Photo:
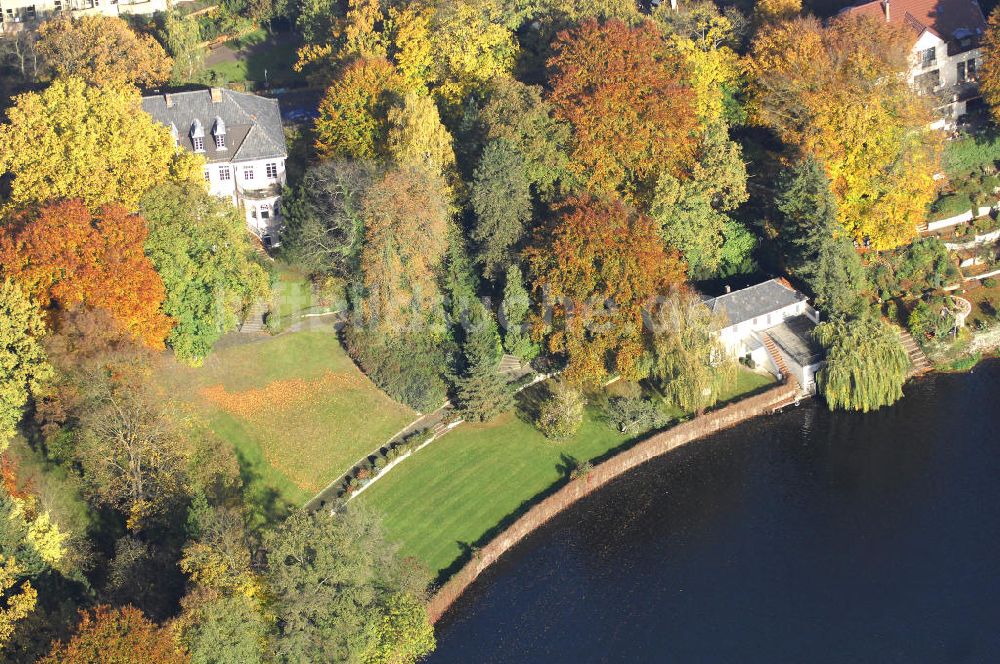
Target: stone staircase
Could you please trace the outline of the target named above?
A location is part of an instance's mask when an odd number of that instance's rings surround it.
[[[909,356],[911,367],[909,376],[919,375],[930,371],[932,368],[928,359],[912,337],[907,331],[900,329],[899,332],[903,346]]]
[[[783,377],[789,380],[796,380],[789,371],[783,357],[782,353],[768,333],[761,333],[761,339],[769,355],[777,368]]]
[[[239,327],[239,331],[243,333],[260,333],[265,331],[265,317],[269,310],[269,306],[266,301],[260,300],[253,304],[248,310],[242,322]]]

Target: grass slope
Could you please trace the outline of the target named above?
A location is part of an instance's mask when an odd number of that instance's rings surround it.
[[[595,409],[589,409],[583,426],[575,439],[562,443],[546,440],[535,428],[512,413],[508,413],[487,424],[464,424],[404,462],[358,497],[359,502],[381,513],[389,537],[400,542],[403,554],[421,560],[443,581],[467,559],[472,546],[481,545],[543,496],[565,482],[575,464],[602,458],[617,448],[631,444],[630,438],[618,433],[601,420]],[[765,376],[741,369],[737,382],[724,399],[759,390],[773,382]]]
[[[180,401],[189,402],[215,432],[233,445],[250,486],[267,494],[268,499],[301,504],[346,470],[360,457],[374,449],[416,417],[412,410],[395,402],[379,390],[351,363],[333,331],[306,331],[244,343],[250,338],[231,334],[199,369],[172,365],[161,379]]]

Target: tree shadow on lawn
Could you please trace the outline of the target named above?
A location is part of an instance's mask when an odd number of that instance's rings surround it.
[[[268,484],[254,463],[241,451],[237,449],[236,455],[239,466],[248,515],[248,522],[253,531],[276,523],[285,518],[295,509],[296,505],[284,498],[278,490]]]

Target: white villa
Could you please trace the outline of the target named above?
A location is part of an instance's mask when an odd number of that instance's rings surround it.
[[[268,246],[277,244],[280,225],[280,200],[282,188],[286,182],[285,165],[287,149],[277,100],[220,88],[212,88],[192,91],[162,94],[143,98],[143,109],[157,121],[169,127],[178,147],[202,155],[206,161],[204,176],[212,194],[229,199],[244,211],[248,227]]]
[[[843,13],[862,14],[908,28],[913,34],[911,66],[908,76],[912,85],[928,94],[935,95],[938,100],[935,105],[941,117],[933,124],[933,128],[952,128],[957,118],[967,112],[967,102],[980,96],[976,82],[976,77],[982,61],[980,42],[987,25],[982,9],[976,0],[872,0],[866,3],[843,9]]]
[[[147,15],[168,10],[171,4],[168,0],[0,0],[0,34],[10,34],[25,29],[33,29],[40,22],[64,12],[68,12],[74,17],[97,14],[111,16],[130,14]]]
[[[819,313],[808,304],[806,295],[796,290],[785,279],[772,279],[741,290],[729,291],[722,295],[705,299],[704,303],[712,312],[723,311],[729,324],[720,330],[720,338],[728,353],[737,358],[750,357],[758,367],[765,368],[780,378],[791,374],[798,382],[804,392],[815,393],[815,374],[823,364],[823,351],[811,337],[812,328],[819,322]]]

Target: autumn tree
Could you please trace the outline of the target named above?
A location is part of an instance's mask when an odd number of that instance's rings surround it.
[[[98,377],[83,389],[83,405],[79,417],[79,433],[76,456],[84,471],[84,479],[96,503],[114,508],[124,515],[131,530],[138,531],[154,523],[168,511],[184,493],[186,485],[184,432],[181,426],[169,413],[169,408],[150,383],[148,367],[135,364],[116,364],[116,375],[107,378]]]
[[[199,185],[166,183],[151,190],[141,201],[141,211],[149,226],[149,234],[145,242],[146,252],[163,281],[166,292],[163,309],[176,323],[166,340],[180,359],[197,364],[208,355],[216,341],[225,333],[235,328],[238,318],[246,307],[269,292],[267,276],[249,239],[242,216],[229,202],[209,194]]]
[[[106,204],[119,204],[129,211],[135,210],[142,195],[155,184],[171,179],[201,181],[200,157],[176,149],[169,131],[141,110],[139,92],[132,87],[89,86],[79,78],[56,79],[41,93],[31,92],[16,96],[14,106],[7,110],[8,122],[0,126],[0,171],[11,174],[10,202],[18,206],[58,199],[80,198],[93,211]]]
[[[39,661],[43,664],[91,664],[95,662],[133,662],[147,664],[187,664],[191,660],[176,644],[169,629],[159,627],[143,615],[141,611],[133,607],[113,608],[103,604],[90,611],[81,611],[80,620],[72,637],[66,642],[57,642],[48,656]]]
[[[994,118],[1000,118],[1000,11],[995,7],[990,13],[987,30],[983,36],[981,46],[983,53],[978,76],[980,89],[984,97],[989,104]]]
[[[683,264],[675,253],[665,248],[653,221],[616,200],[597,199],[583,195],[571,198],[559,205],[550,224],[538,232],[535,242],[526,252],[536,294],[546,307],[552,307],[552,329],[548,340],[549,350],[567,356],[566,378],[572,382],[595,383],[605,379],[610,372],[617,372],[628,379],[639,379],[649,371],[644,357],[646,345],[643,312],[657,296],[666,292],[670,285],[683,280]]]
[[[753,89],[752,109],[757,122],[774,128],[784,141],[817,158],[827,171],[838,203],[839,221],[850,237],[879,251],[910,242],[935,195],[934,175],[940,146],[936,136],[923,130],[931,119],[926,101],[909,85],[903,73],[908,70],[911,39],[908,29],[863,16],[845,15],[823,27],[814,19],[796,19],[765,29],[755,41],[748,69]]]
[[[802,11],[802,0],[756,0],[754,8],[754,18],[758,25],[774,24],[783,21],[792,19],[799,15]]]
[[[51,376],[52,370],[40,341],[45,332],[45,324],[37,305],[22,290],[20,286],[9,280],[0,280],[0,454],[4,451],[13,436],[30,396],[38,393]]]
[[[728,324],[723,315],[711,312],[694,293],[675,289],[657,309],[654,322],[652,375],[662,390],[667,402],[687,412],[700,412],[716,403],[725,389],[735,382],[737,372],[736,363],[727,354],[718,336],[719,331]]]
[[[0,273],[19,282],[44,309],[52,305],[65,309],[81,304],[107,310],[118,323],[151,348],[161,348],[173,324],[160,310],[165,297],[164,286],[152,263],[143,253],[148,234],[145,220],[140,216],[127,213],[121,206],[109,205],[92,215],[81,201],[63,201],[32,211],[22,212],[0,229]]]
[[[632,29],[617,19],[601,24],[589,18],[575,28],[560,33],[554,45],[554,54],[549,61],[551,93],[550,98],[557,116],[573,125],[572,166],[587,179],[591,188],[605,192],[618,191],[630,197],[650,193],[660,173],[676,171],[694,156],[696,119],[694,94],[685,82],[687,74],[683,60],[668,44],[654,24],[648,21]]]
[[[475,173],[471,199],[475,222],[471,235],[477,245],[476,258],[488,278],[497,279],[514,261],[517,248],[525,233],[532,214],[532,199],[529,181],[522,155],[506,139],[497,139],[487,144]]]
[[[273,597],[273,608],[280,617],[275,649],[279,661],[366,661],[410,663],[431,652],[436,644],[422,602],[425,582],[420,573],[398,558],[393,547],[386,542],[379,525],[366,513],[350,509],[341,514],[295,512],[265,538],[267,557],[266,574]]]
[[[173,62],[153,36],[136,33],[125,20],[118,17],[98,15],[86,15],[71,19],[67,13],[40,24],[38,49],[49,69],[57,76],[75,76],[97,85],[126,83],[146,87],[151,87],[165,82],[170,76]]]
[[[437,280],[447,246],[447,229],[451,211],[446,184],[440,175],[421,168],[407,168],[389,171],[368,190],[363,205],[365,236],[361,256],[361,275],[366,294],[362,310],[363,320],[392,334],[398,334],[411,326],[421,327],[438,324],[441,296]]]
[[[0,562],[0,593],[5,605],[0,611],[0,648],[4,647],[10,640],[18,623],[29,615],[35,608],[37,601],[37,592],[27,580],[19,580],[22,570],[13,558],[3,558]]]
[[[512,27],[503,23],[506,13],[504,0],[445,0],[436,4],[430,26],[431,52],[434,59],[433,78],[437,81],[435,93],[446,104],[456,109],[470,92],[480,90],[492,79],[508,75],[512,71],[518,50]]]
[[[282,252],[295,264],[312,273],[348,277],[357,272],[364,234],[363,200],[376,175],[375,168],[367,162],[330,160],[310,167],[284,201],[283,208],[286,225],[282,240]]]
[[[817,388],[830,408],[868,412],[892,404],[903,396],[902,388],[910,368],[910,361],[895,327],[869,314],[856,319],[839,318],[818,325],[814,332],[816,339],[826,349],[826,363],[816,376]]]
[[[387,137],[388,154],[397,165],[423,167],[446,176],[454,176],[456,164],[451,135],[441,122],[437,107],[430,96],[409,91],[403,100],[402,104],[389,110],[388,121],[390,127]]]
[[[365,58],[347,65],[326,91],[319,107],[319,115],[315,124],[315,148],[321,157],[340,157],[356,159],[370,159],[385,155],[385,146],[390,126],[389,117],[390,109],[401,102],[405,94],[406,84],[393,65],[383,58]]]

